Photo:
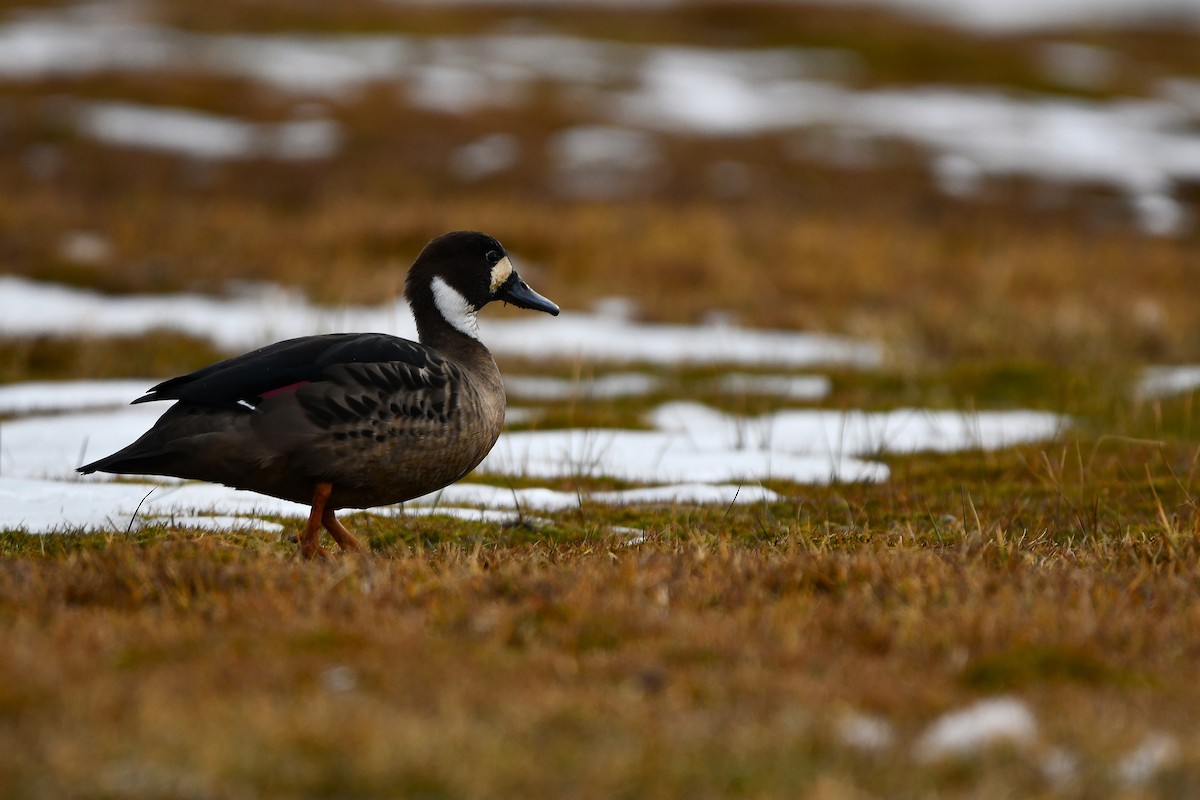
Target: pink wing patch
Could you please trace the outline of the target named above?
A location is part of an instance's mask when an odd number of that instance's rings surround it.
[[[265,400],[274,396],[295,390],[311,382],[308,381],[300,381],[295,383],[294,383],[277,388],[264,393],[261,395],[261,399]]]

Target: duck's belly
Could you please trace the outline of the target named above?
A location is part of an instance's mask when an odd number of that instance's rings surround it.
[[[325,473],[334,487],[328,504],[334,508],[364,508],[398,503],[438,490],[460,479],[478,465],[491,449],[498,436],[499,430],[481,437],[444,436],[428,438],[434,441],[411,440],[399,442],[385,441],[357,447],[332,462],[330,471]]]
[[[335,509],[350,508],[367,508],[403,502],[435,491],[457,481],[476,467],[490,449],[479,448],[450,457],[440,452],[437,457],[419,458],[414,453],[398,454],[378,447],[360,450],[323,470],[300,469],[281,461],[242,471],[225,470],[219,475],[199,474],[195,471],[178,476],[224,483],[233,487],[306,504],[310,503],[316,484],[328,482],[334,485],[327,506]]]

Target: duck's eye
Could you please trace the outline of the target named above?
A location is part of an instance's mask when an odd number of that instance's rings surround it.
[[[489,266],[493,266],[500,261],[501,257],[500,251],[492,250],[487,252],[486,259]]]

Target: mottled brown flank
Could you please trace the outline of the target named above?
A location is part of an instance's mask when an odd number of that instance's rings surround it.
[[[400,502],[454,482],[473,469],[492,448],[502,427],[504,415],[504,388],[493,360],[483,351],[468,362],[435,361],[420,375],[402,364],[350,365],[344,368],[346,393],[296,391],[296,398],[313,424],[333,438],[320,446],[325,452],[311,456],[313,461],[324,459],[337,474],[328,474],[335,485],[332,503],[334,508],[361,508]]]

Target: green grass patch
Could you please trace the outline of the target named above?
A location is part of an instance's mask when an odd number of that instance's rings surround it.
[[[1098,654],[1070,648],[1028,646],[976,659],[963,671],[963,680],[968,686],[985,691],[1010,691],[1045,682],[1069,682],[1087,685],[1110,684],[1124,686],[1137,685],[1136,678],[1106,664]]]

